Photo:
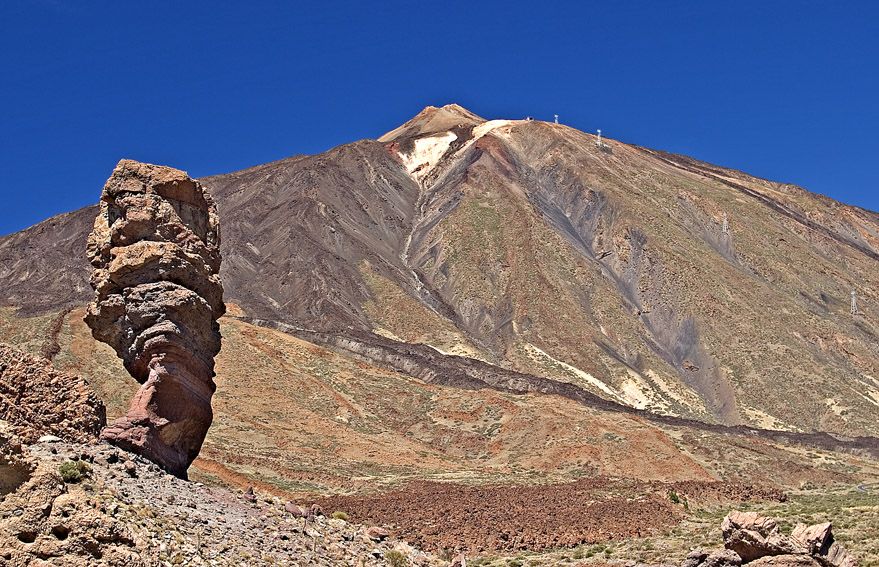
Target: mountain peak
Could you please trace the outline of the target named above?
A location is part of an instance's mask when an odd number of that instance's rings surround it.
[[[427,106],[406,123],[378,138],[382,142],[388,142],[403,138],[418,136],[449,130],[455,126],[466,125],[471,126],[481,124],[487,120],[457,104],[452,103],[441,107]]]

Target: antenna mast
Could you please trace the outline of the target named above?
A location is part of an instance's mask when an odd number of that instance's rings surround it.
[[[598,129],[597,132],[597,146],[600,147],[602,146],[601,135],[601,129]]]
[[[725,236],[729,234],[729,223],[728,216],[726,212],[725,211],[723,215],[722,226],[722,232]]]
[[[558,120],[559,116],[558,114],[554,114],[554,123],[557,124],[560,122]]]
[[[856,291],[852,290],[850,296],[851,294],[851,314],[853,315],[857,315],[858,313],[857,300]]]

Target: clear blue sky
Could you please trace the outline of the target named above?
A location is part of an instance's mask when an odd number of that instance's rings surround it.
[[[330,2],[107,2],[76,0],[3,0],[0,6],[0,234],[12,232],[55,214],[95,202],[115,162],[122,157],[176,166],[195,176],[226,172],[300,153],[315,153],[356,139],[375,137],[408,119],[424,106],[456,102],[488,118],[533,116],[549,120],[557,112],[563,122],[590,132],[600,127],[611,138],[689,155],[779,181],[787,181],[866,208],[878,210],[879,115],[879,2],[614,2]]]

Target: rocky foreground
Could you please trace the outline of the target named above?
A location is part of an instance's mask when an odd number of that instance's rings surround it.
[[[26,354],[8,345],[0,343],[0,418],[7,422],[10,430],[26,442],[36,441],[44,432],[51,432],[73,441],[84,442],[95,440],[106,422],[106,411],[103,403],[95,394],[85,380],[78,376],[58,371],[46,359]]]
[[[0,472],[6,481],[0,485],[0,566],[84,565],[129,566],[204,565],[427,566],[467,565],[465,558],[438,557],[389,536],[392,531],[377,525],[357,524],[305,502],[293,503],[247,491],[241,492],[186,481],[168,474],[146,459],[108,445],[68,443],[48,434],[32,445],[23,445],[7,423],[0,421]],[[796,527],[790,536],[781,533],[776,520],[753,513],[731,512],[722,523],[724,549],[709,550],[695,549],[680,567],[788,566],[793,567],[855,567],[859,564],[833,537],[830,523]],[[611,564],[633,567],[636,563],[619,560]]]
[[[185,481],[168,474],[147,460],[105,444],[89,445],[60,442],[53,436],[45,436],[42,441],[25,447],[0,421],[0,471],[6,479],[14,474],[16,482],[0,487],[0,567],[53,565],[57,566],[260,565],[375,566],[393,564],[427,566],[448,564],[393,538],[382,527],[357,525],[325,515],[321,511],[247,493],[239,493]]]
[[[593,478],[573,483],[542,486],[469,487],[427,482],[380,496],[326,498],[317,502],[290,502],[248,491],[232,491],[179,479],[143,457],[95,440],[104,420],[104,409],[82,379],[56,371],[49,362],[0,344],[0,567],[58,565],[152,566],[157,565],[387,565],[398,566],[480,565],[483,554],[570,548],[584,542],[618,540],[667,531],[682,520],[684,510],[673,502],[678,498],[733,503],[784,499],[784,493],[728,483],[705,482],[651,483]],[[694,550],[682,567],[794,566],[853,567],[858,564],[833,538],[830,523],[797,527],[790,536],[780,533],[777,521],[749,513],[732,513],[723,521],[724,550]]]
[[[385,565],[395,560],[407,565],[429,567],[443,562],[393,538],[383,527],[358,525],[324,515],[320,509],[270,498],[188,482],[168,473],[145,458],[96,440],[105,419],[104,408],[82,378],[56,371],[48,361],[0,344],[0,567],[101,565],[106,566],[231,565]]]

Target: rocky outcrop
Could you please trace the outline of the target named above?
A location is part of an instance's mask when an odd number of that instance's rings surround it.
[[[0,501],[8,494],[15,491],[19,487],[30,479],[33,467],[23,456],[23,449],[21,441],[13,432],[11,427],[7,422],[0,420]]]
[[[745,512],[733,511],[724,518],[721,528],[726,548],[736,552],[745,563],[762,557],[799,553],[803,550],[794,540],[781,534],[776,519],[763,517],[753,512]]]
[[[725,549],[712,552],[699,549],[690,553],[680,567],[734,567],[740,565],[751,567],[857,567],[858,563],[840,544],[834,541],[831,522],[808,526],[801,524],[797,525],[789,536],[780,532],[777,520],[751,512],[733,511],[724,518],[721,527]]]
[[[87,243],[87,254],[93,268],[91,283],[96,293],[85,318],[95,338],[112,346],[132,376],[142,385],[132,401],[128,414],[105,428],[100,437],[112,443],[145,456],[177,476],[185,476],[188,467],[197,455],[212,420],[211,399],[214,390],[214,357],[221,348],[218,319],[225,311],[219,271],[221,259],[218,219],[213,201],[201,185],[179,170],[122,159],[115,168],[102,193],[99,213]]]
[[[741,557],[733,551],[728,549],[712,551],[701,549],[696,549],[689,553],[687,557],[681,565],[681,567],[737,567],[741,565],[742,561]]]
[[[15,449],[30,468],[29,476],[14,492],[0,495],[0,567],[48,566],[67,567],[152,567],[168,565],[208,566],[221,565],[275,566],[282,565],[386,567],[392,554],[403,564],[415,567],[444,567],[449,563],[392,537],[377,541],[368,535],[368,527],[321,515],[309,515],[307,523],[288,514],[282,501],[258,491],[253,502],[225,489],[179,480],[148,461],[105,444],[43,443]],[[82,471],[79,479],[64,476],[66,466]],[[4,439],[0,421],[0,443]]]
[[[56,370],[47,360],[29,355],[5,344],[0,343],[0,419],[8,423],[10,431],[26,443],[34,442],[41,436],[49,434],[69,441],[84,442],[95,440],[106,421],[105,407],[84,379]]]

